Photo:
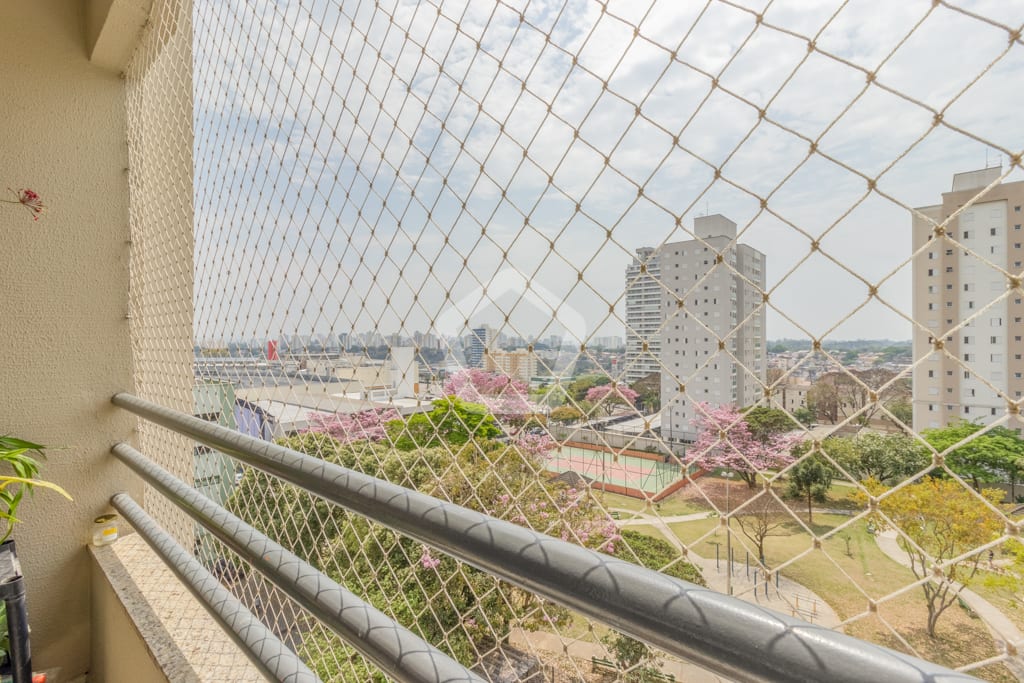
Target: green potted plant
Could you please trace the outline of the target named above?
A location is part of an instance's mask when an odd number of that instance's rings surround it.
[[[0,463],[6,466],[0,468],[0,529],[0,557],[11,558],[11,568],[4,570],[3,583],[9,585],[22,581],[13,546],[14,541],[10,537],[18,520],[17,511],[26,493],[31,494],[36,486],[56,491],[70,500],[70,495],[61,487],[53,483],[39,479],[39,458],[43,457],[44,446],[7,435],[0,437]],[[11,664],[19,659],[12,650],[6,601],[0,599],[0,675],[4,674]],[[18,590],[19,595],[16,613],[19,626],[24,624],[25,615],[23,590]],[[16,629],[27,643],[27,626],[24,630]],[[0,592],[6,593],[5,586],[0,586]]]

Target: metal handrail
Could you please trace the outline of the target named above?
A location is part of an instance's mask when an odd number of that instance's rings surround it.
[[[486,572],[714,672],[739,681],[923,682],[974,681],[973,677],[770,610],[423,494],[229,429],[121,392],[112,398],[113,403],[141,417],[217,449],[249,465],[433,547]]]
[[[395,680],[412,683],[484,683],[483,679],[364,601],[300,558],[181,481],[127,444],[119,443],[111,449],[113,454],[169,500],[184,511],[290,597],[337,633],[340,637]]]
[[[230,592],[222,586],[219,580],[186,551],[150,516],[126,493],[117,493],[111,499],[112,505],[153,549],[235,641],[254,664],[270,679],[287,683],[319,683],[320,679],[272,632],[257,618]]]

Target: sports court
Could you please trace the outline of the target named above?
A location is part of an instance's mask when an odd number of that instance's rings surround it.
[[[675,463],[665,463],[657,460],[574,446],[562,446],[554,451],[547,461],[547,470],[559,473],[572,470],[599,483],[656,494],[683,477],[683,468]]]

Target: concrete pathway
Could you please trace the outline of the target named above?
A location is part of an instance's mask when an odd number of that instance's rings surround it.
[[[994,605],[970,589],[961,587],[959,596],[978,616],[993,636],[1001,652],[1010,651],[1013,655],[1006,662],[1007,666],[1019,680],[1024,680],[1024,660],[1019,653],[1024,645],[1024,633]],[[880,549],[893,560],[907,567],[911,567],[910,557],[898,544],[898,536],[895,530],[889,530],[875,535],[876,541]]]

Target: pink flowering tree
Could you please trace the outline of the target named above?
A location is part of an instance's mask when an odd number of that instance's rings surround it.
[[[511,442],[523,454],[532,458],[541,458],[545,457],[557,447],[557,443],[551,436],[546,433],[542,434],[530,434],[522,432],[512,437]]]
[[[756,438],[736,406],[726,405],[715,407],[703,402],[698,407],[698,417],[693,421],[700,435],[689,450],[693,463],[706,470],[725,468],[736,472],[752,489],[756,487],[759,476],[763,471],[780,469],[792,463],[795,459],[791,449],[801,441],[801,436],[783,433],[767,433]]]
[[[373,409],[350,413],[338,413],[334,414],[313,412],[308,415],[309,427],[307,432],[327,434],[342,444],[346,444],[358,441],[366,441],[377,442],[385,438],[387,422],[401,419],[400,415],[395,409]]]
[[[609,416],[618,406],[634,407],[636,401],[639,397],[639,393],[623,384],[614,385],[609,384],[591,387],[586,393],[585,400],[604,409]]]
[[[443,392],[449,396],[453,395],[464,401],[481,404],[499,420],[506,421],[522,419],[532,411],[528,398],[529,390],[525,383],[501,373],[484,371],[479,369],[463,369],[451,375],[443,385]]]

